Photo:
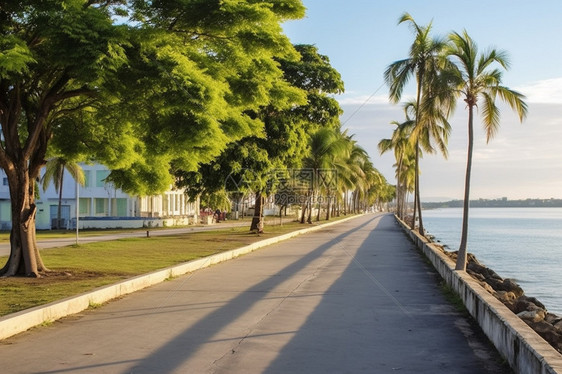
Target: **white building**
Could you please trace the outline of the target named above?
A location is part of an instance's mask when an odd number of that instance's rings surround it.
[[[131,196],[104,180],[110,172],[105,166],[97,164],[91,165],[82,164],[85,176],[85,185],[77,188],[76,183],[66,170],[63,179],[61,213],[62,225],[67,228],[74,228],[76,223],[76,202],[78,194],[79,206],[79,228],[143,227],[187,225],[196,222],[199,214],[199,201],[189,202],[186,194],[182,190],[171,188],[161,195],[142,197]],[[59,199],[59,194],[51,184],[46,191],[39,189],[40,198],[36,201],[37,207],[36,225],[37,229],[51,229],[56,222]],[[9,190],[6,176],[4,172],[0,170],[0,177],[2,181],[0,185],[0,228],[4,230],[11,229],[11,216]]]

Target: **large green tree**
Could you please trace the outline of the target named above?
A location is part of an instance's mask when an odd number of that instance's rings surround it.
[[[292,59],[298,56],[279,26],[284,20],[303,17],[304,8],[299,0],[244,1],[238,0],[131,1],[115,0],[28,0],[17,2],[4,2],[0,7],[0,123],[3,135],[0,144],[0,166],[7,175],[12,206],[11,254],[0,274],[37,276],[46,269],[40,257],[35,238],[35,181],[44,165],[48,148],[54,148],[53,153],[76,159],[101,161],[113,170],[110,179],[118,186],[132,193],[145,194],[161,191],[173,181],[169,172],[171,164],[180,165],[183,170],[196,170],[199,163],[208,162],[218,155],[228,143],[263,131],[263,120],[250,114],[273,101],[282,100],[290,86],[284,81],[276,58]]]
[[[526,117],[527,107],[522,94],[502,85],[502,70],[509,67],[508,57],[505,51],[493,49],[486,52],[480,53],[476,44],[465,30],[462,34],[456,33],[451,33],[447,54],[455,64],[456,68],[451,78],[456,85],[456,94],[465,101],[468,111],[468,145],[467,158],[461,240],[456,265],[456,270],[466,270],[470,189],[474,140],[474,132],[473,125],[475,108],[481,108],[483,126],[486,133],[486,139],[488,143],[500,128],[500,112],[496,102],[497,97],[508,104],[512,109],[516,111],[521,121]]]
[[[343,82],[340,75],[331,65],[328,57],[319,53],[315,46],[307,45],[294,45],[299,55],[298,59],[279,58],[278,62],[283,74],[283,80],[293,88],[292,96],[281,97],[255,111],[253,115],[264,123],[264,133],[248,136],[227,146],[221,155],[209,163],[201,165],[197,172],[187,172],[178,168],[177,174],[181,185],[187,187],[192,195],[203,194],[212,194],[225,188],[230,192],[254,192],[256,196],[255,207],[255,217],[252,222],[251,230],[257,230],[261,220],[261,206],[263,195],[272,192],[275,187],[275,173],[301,167],[303,157],[307,154],[309,145],[307,141],[308,135],[321,127],[335,127],[342,112],[337,101],[329,95],[343,92]]]

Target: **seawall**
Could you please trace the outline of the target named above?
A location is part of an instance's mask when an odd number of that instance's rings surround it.
[[[455,265],[451,259],[432,243],[425,238],[410,229],[404,222],[397,218],[398,222],[420,250],[424,253],[447,284],[459,295],[468,311],[479,324],[483,331],[515,372],[523,374],[562,374],[562,355],[502,303],[478,284],[467,272],[454,271]]]

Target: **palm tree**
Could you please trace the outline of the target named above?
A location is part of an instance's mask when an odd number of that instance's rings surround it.
[[[413,150],[414,166],[414,211],[412,225],[413,229],[415,226],[416,209],[419,216],[419,234],[426,235],[423,226],[421,208],[420,187],[420,160],[423,156],[423,152],[432,154],[439,150],[446,159],[448,155],[447,145],[451,127],[447,119],[454,105],[454,96],[449,84],[445,80],[437,79],[432,79],[432,85],[424,85],[424,92],[422,96],[420,105],[421,109],[417,108],[417,103],[413,101],[405,102],[404,109],[408,125],[407,132],[410,146]],[[419,117],[416,121],[415,115]],[[413,125],[409,122],[413,120]]]
[[[502,71],[492,66],[497,64],[506,71],[509,66],[506,52],[493,49],[484,53],[479,53],[477,46],[465,30],[462,34],[453,33],[449,36],[450,42],[446,52],[456,66],[453,78],[457,88],[457,95],[463,98],[468,108],[468,151],[465,184],[462,231],[456,266],[456,270],[466,270],[467,250],[468,224],[470,189],[470,181],[472,165],[473,141],[474,137],[473,128],[474,108],[481,102],[484,128],[486,132],[486,139],[488,143],[500,128],[500,112],[494,100],[498,97],[516,111],[521,122],[526,117],[527,107],[523,95],[502,85]]]
[[[61,229],[61,224],[62,192],[64,173],[66,169],[74,180],[81,185],[84,186],[85,182],[85,176],[83,171],[79,164],[73,161],[70,161],[60,157],[54,157],[48,160],[47,160],[45,173],[41,179],[43,190],[45,191],[52,182],[59,195],[57,214],[57,219],[55,229]],[[79,204],[78,200],[75,204]]]
[[[396,179],[400,178],[401,190],[401,199],[400,203],[403,216],[407,215],[408,207],[408,196],[414,193],[415,173],[415,163],[414,154],[412,148],[411,153],[407,153],[403,159],[400,167],[396,173]],[[396,164],[393,166],[398,167],[398,165]]]
[[[391,100],[396,103],[400,101],[403,90],[411,77],[415,75],[416,83],[416,96],[414,117],[416,133],[412,133],[415,146],[415,183],[414,208],[412,228],[414,228],[416,220],[416,211],[419,212],[419,233],[424,234],[419,188],[419,173],[420,141],[425,140],[420,136],[424,133],[431,135],[437,133],[428,127],[429,123],[425,124],[426,129],[421,129],[422,119],[422,107],[440,106],[446,101],[438,102],[427,98],[431,95],[438,97],[435,92],[445,92],[445,90],[434,90],[435,83],[442,83],[439,76],[443,62],[441,55],[443,48],[447,45],[442,38],[434,38],[430,37],[431,23],[424,27],[418,25],[408,13],[404,13],[397,23],[409,22],[415,33],[415,38],[410,50],[408,58],[396,61],[389,66],[384,74],[385,80],[390,89],[389,95]]]
[[[396,188],[396,209],[398,217],[403,219],[404,215],[404,206],[403,202],[407,189],[405,185],[403,187],[402,183],[404,179],[401,173],[404,169],[403,166],[406,158],[413,154],[413,149],[409,140],[409,139],[414,122],[406,115],[406,121],[402,123],[396,121],[392,121],[391,124],[397,126],[393,131],[391,138],[381,140],[378,144],[378,148],[381,155],[393,149],[396,162],[396,179],[397,183]]]
[[[335,129],[326,127],[322,127],[311,135],[309,141],[309,155],[303,159],[303,168],[311,170],[315,181],[318,181],[320,170],[333,170],[335,161],[340,158],[342,154],[346,152],[346,144],[340,132],[339,128]],[[312,187],[307,194],[307,204],[303,208],[303,212],[300,223],[304,223],[306,209],[308,209],[308,217],[307,222],[312,223],[311,215],[312,205],[312,198],[319,192],[315,183],[312,183]]]

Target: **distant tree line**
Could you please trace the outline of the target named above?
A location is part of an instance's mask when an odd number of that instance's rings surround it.
[[[470,200],[470,208],[533,208],[538,207],[543,208],[558,207],[562,207],[562,199],[525,199],[519,200],[497,199],[480,199],[476,200]],[[450,208],[462,208],[464,201],[462,200],[453,200],[445,202],[426,202],[421,205],[425,209]]]

